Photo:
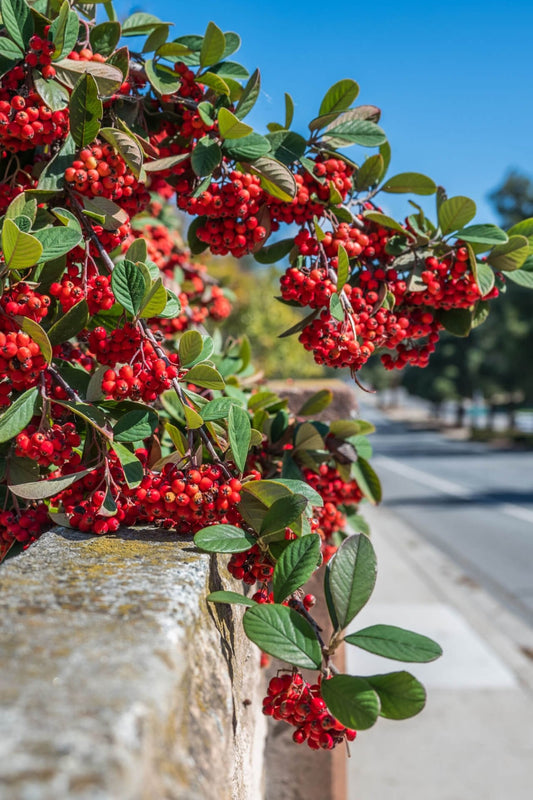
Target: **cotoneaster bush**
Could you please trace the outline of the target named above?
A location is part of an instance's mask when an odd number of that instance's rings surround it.
[[[285,95],[285,120],[258,134],[245,120],[260,95],[260,76],[232,60],[241,40],[210,22],[204,35],[171,37],[169,25],[146,13],[134,13],[120,24],[110,2],[104,4],[108,20],[95,23],[95,5],[0,0],[0,209],[1,213],[0,384],[0,556],[32,542],[52,523],[94,534],[114,533],[121,526],[148,525],[191,536],[204,551],[228,554],[228,571],[251,590],[246,594],[222,591],[209,595],[209,601],[244,604],[243,630],[265,652],[289,664],[270,683],[263,711],[294,726],[294,741],[327,750],[374,724],[379,715],[400,720],[420,712],[426,699],[422,685],[405,670],[365,677],[338,674],[333,658],[341,641],[399,661],[429,661],[440,656],[440,647],[428,638],[390,625],[376,625],[345,636],[346,629],[371,596],[376,576],[376,557],[358,505],[380,501],[380,483],[371,465],[370,424],[362,420],[313,420],[332,401],[330,390],[320,390],[295,413],[255,373],[246,334],[224,342],[213,326],[231,312],[231,297],[196,257],[202,254],[252,256],[262,265],[286,260],[278,301],[307,310],[305,317],[281,337],[294,334],[319,364],[347,370],[354,376],[375,355],[389,368],[427,364],[444,328],[462,337],[486,319],[490,303],[511,279],[532,268],[529,252],[533,220],[522,221],[507,233],[494,225],[470,224],[477,209],[468,197],[450,197],[427,176],[412,172],[389,176],[390,148],[375,105],[353,106],[360,88],[351,78],[338,81],[323,97],[305,135],[292,131],[293,100]],[[436,195],[436,223],[412,200],[409,217],[398,223],[376,205],[379,192]],[[312,615],[314,597],[303,587],[320,568],[333,632],[327,643]],[[189,217],[188,243],[182,242],[175,208]],[[140,52],[129,52],[128,37],[142,37]],[[301,675],[301,668],[318,671],[314,684]],[[354,161],[345,153],[356,145]]]

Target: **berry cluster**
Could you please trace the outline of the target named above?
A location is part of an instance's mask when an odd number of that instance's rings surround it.
[[[115,298],[111,288],[111,281],[109,276],[99,274],[95,266],[90,263],[85,273],[82,266],[74,263],[68,266],[60,282],[55,282],[50,285],[50,294],[58,299],[64,312],[66,312],[83,299],[87,300],[90,314],[93,315],[111,308],[115,302]]]
[[[23,332],[6,332],[0,331],[0,374],[6,378],[10,389],[21,391],[35,386],[39,381],[41,373],[46,367],[46,362],[37,343],[27,334]]]
[[[31,68],[39,68],[44,79],[52,79],[56,74],[55,68],[51,66],[52,60],[52,55],[55,51],[55,47],[54,43],[37,35],[33,35],[30,39],[29,44],[30,48],[25,55],[24,60],[25,65]],[[46,26],[45,32],[48,32],[49,26]]]
[[[340,158],[332,158],[324,159],[320,156],[317,156],[311,173],[303,168],[299,169],[294,176],[297,186],[296,197],[290,202],[282,202],[273,198],[268,198],[269,208],[272,220],[288,224],[293,223],[302,224],[316,216],[321,217],[330,197],[332,187],[339,192],[343,202],[352,188],[352,182],[353,168]]]
[[[0,299],[0,307],[3,312],[8,317],[18,316],[27,317],[39,323],[47,316],[51,300],[49,296],[40,294],[30,287],[27,283],[19,282],[6,291]],[[13,322],[5,317],[0,317],[0,329],[7,330],[13,330]]]
[[[9,545],[15,540],[21,543],[29,544],[37,539],[42,531],[50,525],[47,506],[41,502],[20,510],[16,513],[12,510],[5,510],[0,512],[0,551],[3,550],[2,545],[2,541]]]
[[[23,89],[21,85],[25,79],[24,68],[16,67],[0,81],[0,148],[16,153],[44,145],[51,145],[66,138],[69,128],[68,109],[52,111],[43,101],[35,91]]]
[[[81,440],[73,423],[67,423],[60,425],[55,423],[47,430],[39,430],[38,425],[29,425],[22,432],[18,434],[15,440],[15,455],[29,458],[37,462],[40,466],[47,467],[51,465],[62,467],[68,463],[70,467],[78,466],[81,461],[80,455],[73,450],[81,445]]]
[[[253,547],[244,552],[232,555],[228,563],[228,570],[232,576],[238,580],[243,580],[247,585],[252,585],[257,582],[266,583],[271,579],[274,571],[274,565],[268,556],[260,549],[258,545],[254,545]]]
[[[149,194],[142,186],[122,157],[111,144],[97,142],[82,149],[78,158],[65,171],[65,181],[80,194],[91,197],[104,197],[115,202],[131,215],[138,213],[144,209],[149,203]]]
[[[306,742],[311,749],[321,749],[330,750],[344,741],[353,741],[356,737],[356,731],[345,727],[329,713],[326,704],[321,696],[320,683],[310,685],[299,672],[274,677],[270,680],[266,696],[263,701],[263,713],[277,720],[282,720],[296,728],[293,734],[293,741],[299,744]]]
[[[178,532],[184,534],[193,533],[207,525],[223,522],[240,523],[241,519],[236,507],[240,501],[242,484],[238,479],[234,478],[228,480],[219,466],[214,464],[204,464],[197,468],[178,469],[175,464],[166,464],[161,473],[156,474],[147,470],[140,486],[131,492],[142,522],[156,522],[164,528],[173,528]]]

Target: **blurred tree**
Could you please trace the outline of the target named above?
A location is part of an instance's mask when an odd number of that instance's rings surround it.
[[[491,192],[488,197],[500,217],[501,223],[505,228],[510,227],[522,220],[533,217],[533,184],[530,177],[513,168],[507,175],[502,184]]]

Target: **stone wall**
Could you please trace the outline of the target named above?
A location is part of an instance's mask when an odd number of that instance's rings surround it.
[[[0,799],[12,800],[260,800],[263,796],[263,748],[266,722],[260,712],[264,681],[260,675],[258,650],[243,635],[239,620],[245,608],[205,603],[205,592],[221,588],[221,572],[227,589],[230,583],[226,570],[215,558],[198,552],[191,541],[179,541],[171,534],[132,530],[105,537],[91,537],[64,528],[48,532],[27,551],[4,564],[0,573]]]

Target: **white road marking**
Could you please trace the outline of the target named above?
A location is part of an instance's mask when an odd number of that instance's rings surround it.
[[[475,496],[471,490],[459,484],[440,478],[418,469],[406,465],[400,461],[383,455],[375,456],[374,464],[384,468],[429,487],[433,488],[445,494],[466,499],[471,499]],[[503,503],[490,505],[492,510],[533,524],[533,510],[511,503]]]
[[[374,458],[374,465],[382,465],[384,468],[408,478],[410,477],[416,481],[436,489],[446,494],[463,497],[472,497],[471,491],[465,487],[447,480],[439,478],[428,473],[406,465],[402,462],[385,456],[380,455]]]

